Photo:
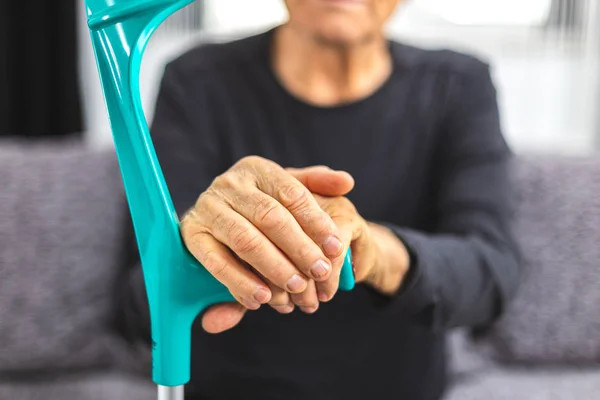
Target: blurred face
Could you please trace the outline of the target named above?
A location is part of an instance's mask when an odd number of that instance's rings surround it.
[[[403,0],[285,0],[289,15],[289,22],[291,26],[313,36],[316,39],[336,45],[346,46],[361,43],[380,36],[386,22],[397,6]]]

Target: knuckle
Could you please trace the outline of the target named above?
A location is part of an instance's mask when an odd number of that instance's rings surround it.
[[[221,281],[226,279],[230,266],[228,261],[218,256],[216,252],[212,251],[208,251],[201,254],[201,262],[204,266],[217,280]]]
[[[240,159],[239,164],[255,163],[263,159],[259,156],[253,155],[249,155]]]
[[[309,199],[308,191],[304,188],[298,185],[291,185],[282,186],[279,190],[279,195],[283,203],[290,211],[297,212],[307,209],[309,204],[310,204]]]
[[[269,257],[268,260],[264,259],[260,264],[253,265],[254,269],[273,285],[286,293],[286,285],[290,277],[295,272],[290,270],[290,266],[287,262],[287,260],[282,257]]]
[[[212,221],[211,226],[216,230],[226,230],[228,233],[235,227],[236,223],[235,221],[228,218],[227,217],[224,212],[220,211],[216,211],[218,212],[212,213]]]
[[[314,246],[310,244],[302,244],[302,245],[298,247],[297,254],[298,259],[301,260],[309,260],[313,258],[313,252],[314,254],[313,248]]]
[[[293,265],[289,263],[287,258],[283,257],[278,257],[272,262],[272,266],[269,271],[269,279],[271,280],[280,287],[286,288],[288,281],[293,274],[298,272]]]
[[[204,234],[206,233],[202,226],[198,222],[195,217],[193,211],[187,213],[182,220],[180,224],[180,231],[184,242],[188,247],[192,246],[197,245]]]
[[[191,218],[188,212],[187,214],[185,214],[180,223],[180,229],[183,239],[187,242],[190,237],[193,236],[196,230],[192,221],[193,216]]]
[[[329,211],[329,215],[333,218],[347,218],[353,216],[357,213],[355,206],[350,200],[345,197],[338,197]]]
[[[237,167],[242,167],[242,168],[254,166],[258,164],[263,163],[267,160],[259,156],[254,155],[250,155],[242,158],[234,165]]]
[[[283,229],[282,226],[286,224],[286,219],[281,206],[273,199],[262,199],[258,201],[255,210],[255,219],[263,228],[272,229],[276,228],[279,230]]]
[[[207,190],[200,194],[200,195],[197,199],[194,205],[194,208],[187,213],[186,216],[191,215],[196,215],[195,209],[203,209],[203,207],[209,200],[209,198],[212,194],[214,189],[213,188],[211,184]]]
[[[235,226],[229,230],[232,243],[233,249],[236,253],[245,254],[249,254],[256,253],[260,247],[262,241],[260,236],[256,234],[252,234],[249,229],[241,227],[237,224],[233,224]]]
[[[231,172],[227,172],[220,175],[213,181],[213,183],[209,189],[210,190],[215,188],[219,188],[230,189],[238,186],[239,180],[237,174]]]
[[[232,169],[236,169],[242,167],[251,163],[252,156],[247,156],[239,159],[232,167]]]
[[[238,278],[233,286],[233,291],[237,292],[238,293],[245,293],[247,290],[247,281],[244,279],[243,278]]]
[[[183,218],[182,223],[187,220],[191,220],[196,221],[205,220],[205,216],[211,212],[214,207],[216,203],[211,188],[201,194],[196,201],[193,208],[186,213]],[[202,210],[202,212],[198,212],[197,210]]]
[[[349,211],[354,212],[356,211],[356,208],[354,204],[346,197],[341,197],[340,200],[342,208]]]
[[[314,215],[313,218],[312,224],[314,228],[315,234],[319,236],[319,237],[323,237],[331,235],[334,231],[332,221],[329,215],[323,212],[319,212]]]

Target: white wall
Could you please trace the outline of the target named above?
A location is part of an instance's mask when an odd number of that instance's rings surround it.
[[[205,0],[206,18],[206,27],[212,34],[229,34],[232,32],[238,32],[258,30],[272,26],[282,22],[287,18],[287,14],[283,4],[283,0],[254,0],[250,1],[240,0]]]

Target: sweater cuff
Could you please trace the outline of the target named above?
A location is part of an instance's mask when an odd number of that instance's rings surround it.
[[[426,243],[427,239],[423,234],[407,229],[388,224],[382,224],[392,231],[402,242],[408,251],[410,258],[410,266],[402,284],[396,294],[392,296],[390,306],[406,314],[416,317],[424,322],[428,325],[432,325],[434,321],[434,306],[436,302],[434,286],[430,269],[433,264],[430,258],[436,256],[432,253],[432,249],[427,249]]]

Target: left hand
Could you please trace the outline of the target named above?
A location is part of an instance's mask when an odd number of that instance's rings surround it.
[[[352,251],[354,276],[357,283],[363,282],[384,295],[392,295],[397,292],[409,267],[409,257],[407,249],[394,233],[387,228],[367,221],[362,218],[350,200],[343,196],[328,197],[312,193],[319,205],[332,219],[339,229],[343,248],[342,256],[332,260],[332,278],[337,286],[346,251],[350,247]],[[276,288],[271,288],[274,297],[290,296],[292,303],[298,306],[306,313],[313,313],[318,309],[318,305],[307,309],[294,294],[290,295]],[[332,295],[328,296],[316,289],[319,301],[326,302],[332,299]],[[309,285],[314,285],[314,281],[310,281]]]
[[[336,289],[339,281],[339,277],[347,249],[351,247],[355,279],[357,283],[363,282],[385,295],[392,295],[398,290],[409,268],[410,260],[407,249],[394,233],[387,228],[367,221],[360,215],[351,201],[344,196],[347,192],[334,195],[332,190],[328,190],[327,185],[315,185],[320,179],[306,179],[307,174],[312,168],[297,169],[290,168],[286,169],[310,189],[321,208],[329,215],[340,230],[342,243],[344,250],[338,258],[332,260],[332,276]],[[314,313],[318,308],[318,304],[308,307],[297,300],[297,296],[289,295],[292,304],[299,306],[305,313]],[[317,287],[317,293],[319,301],[324,302],[330,301],[333,295],[320,292]],[[274,297],[281,298],[288,296],[287,293],[274,293]],[[309,286],[314,290],[315,281],[310,281]]]
[[[357,283],[363,282],[385,295],[392,295],[398,290],[409,267],[409,256],[406,248],[397,236],[386,227],[369,222],[362,218],[351,201],[344,197],[326,197],[318,195],[314,195],[321,208],[328,213],[334,222],[340,228],[342,242],[345,249],[351,248],[352,252],[355,279]],[[333,271],[340,271],[343,263],[343,257],[339,260],[333,260]]]

